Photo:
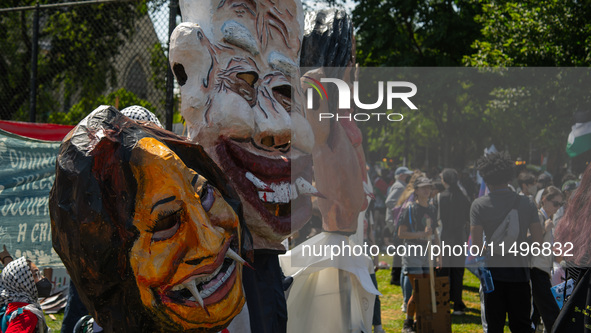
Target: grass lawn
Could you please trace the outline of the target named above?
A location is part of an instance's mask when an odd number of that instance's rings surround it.
[[[379,270],[376,274],[379,290],[384,295],[380,297],[381,305],[382,325],[387,333],[401,332],[403,324],[406,314],[401,311],[401,306],[403,298],[400,286],[390,285],[390,270]],[[452,324],[452,332],[467,333],[482,332],[480,314],[480,301],[478,292],[479,286],[479,281],[473,274],[466,270],[464,276],[464,283],[463,300],[468,308],[464,316],[451,316]],[[508,326],[505,326],[505,332],[510,332]],[[391,262],[391,259],[384,258],[383,261]]]
[[[63,311],[56,314],[52,314],[51,317],[52,315],[55,319],[55,320],[50,317],[50,315],[46,314],[45,315],[46,322],[48,326],[52,331],[53,332],[60,332],[61,330],[62,323],[64,314]]]
[[[402,296],[401,287],[389,284],[390,278],[390,270],[380,270],[376,273],[379,290],[382,294],[381,298],[381,305],[382,323],[385,331],[389,333],[399,332],[402,330],[403,320],[406,318],[400,307],[402,303]],[[479,283],[478,279],[472,274],[466,270],[464,277],[464,287],[463,298],[464,302],[468,308],[465,315],[459,316],[451,316],[452,322],[452,332],[465,333],[482,332],[480,321],[480,302],[478,293]],[[63,312],[53,315],[57,320],[51,319],[46,313],[46,320],[49,327],[55,332],[60,332],[63,316]],[[391,259],[383,258],[384,261],[391,262]],[[506,325],[505,332],[510,332]]]

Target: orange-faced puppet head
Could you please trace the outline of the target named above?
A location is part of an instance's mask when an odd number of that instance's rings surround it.
[[[240,224],[240,207],[236,195],[215,163],[208,157],[200,146],[154,126],[138,124],[111,107],[103,106],[91,113],[63,141],[57,161],[56,179],[50,195],[50,207],[54,248],[62,259],[85,304],[97,322],[109,332],[217,332],[224,328],[242,309],[244,301],[241,279],[243,261],[240,257],[244,231]]]

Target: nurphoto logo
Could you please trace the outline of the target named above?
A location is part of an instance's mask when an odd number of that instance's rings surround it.
[[[353,101],[358,108],[364,110],[375,110],[381,107],[386,99],[387,109],[392,110],[395,99],[401,100],[409,109],[416,110],[417,108],[410,98],[416,94],[417,90],[416,85],[410,82],[402,81],[378,81],[378,97],[376,103],[367,104],[360,101],[359,94],[359,82],[354,80],[353,87]],[[311,86],[307,90],[307,107],[314,110],[314,90],[318,94],[321,100],[329,101],[329,97],[324,85],[321,83],[331,83],[336,85],[338,93],[337,107],[340,109],[351,110],[351,90],[349,85],[343,80],[334,78],[321,78],[319,81],[308,76],[304,76],[307,80],[304,82]],[[319,121],[326,119],[334,119],[338,121],[342,119],[346,119],[350,121],[368,121],[373,117],[379,121],[384,118],[390,121],[402,121],[404,117],[399,113],[383,113],[385,112],[365,113],[357,112],[350,114],[342,114],[327,112],[319,113]],[[384,98],[384,86],[386,91]]]

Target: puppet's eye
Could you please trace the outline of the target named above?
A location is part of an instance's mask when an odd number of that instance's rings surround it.
[[[160,214],[156,222],[152,229],[149,231],[153,233],[152,241],[160,241],[168,239],[175,235],[179,228],[181,222],[182,210],[178,209],[180,210],[170,213],[171,212]]]
[[[210,212],[209,211],[213,205],[215,200],[214,192],[214,188],[209,184],[205,184],[200,194],[201,202],[201,204],[203,208],[206,212]]]
[[[275,98],[284,108],[287,112],[291,112],[292,106],[292,89],[290,85],[282,85],[273,88],[273,93]]]
[[[241,73],[237,74],[237,77],[242,80],[246,82],[249,86],[254,87],[255,84],[258,80],[258,74],[255,72],[243,72],[245,73]]]

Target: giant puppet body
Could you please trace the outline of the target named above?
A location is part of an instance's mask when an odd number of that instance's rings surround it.
[[[346,119],[354,110],[350,109],[339,109],[336,104],[336,86],[325,84],[330,99],[315,100],[315,106],[307,110],[307,117],[315,136],[313,155],[315,185],[323,196],[316,201],[322,216],[323,232],[297,246],[280,258],[284,273],[295,278],[287,300],[288,314],[297,314],[297,319],[290,315],[287,332],[322,332],[326,330],[337,332],[371,332],[375,296],[380,294],[373,284],[369,274],[374,271],[372,261],[366,255],[351,255],[343,253],[331,257],[331,253],[310,256],[305,247],[317,249],[348,246],[352,248],[363,245],[364,217],[371,191],[366,172],[361,133],[354,122]],[[302,79],[303,85],[310,81],[319,82],[323,78],[339,78],[351,86],[356,79],[353,30],[350,19],[342,10],[322,10],[307,13],[301,64],[302,71],[306,72]],[[322,113],[339,114],[340,120],[320,121],[318,116]]]
[[[363,187],[365,168],[360,132],[354,124],[317,123],[315,111],[305,110],[301,85],[300,56],[304,26],[304,15],[299,1],[272,1],[218,0],[196,1],[180,1],[183,23],[176,28],[171,37],[170,65],[181,88],[181,112],[187,123],[189,137],[202,145],[229,177],[244,204],[245,220],[254,238],[254,272],[246,271],[244,283],[253,332],[285,332],[287,312],[281,284],[282,276],[276,256],[286,251],[281,241],[307,221],[311,214],[311,195],[320,195],[312,185],[312,159],[314,166],[313,174],[323,199],[319,199],[325,230],[337,233],[353,234],[357,229],[358,217],[367,202]],[[355,64],[350,21],[339,13],[342,35],[330,34],[316,40],[311,47],[319,50],[315,66],[338,66],[351,69]],[[367,261],[362,259],[355,269],[369,279]],[[290,311],[290,322],[311,320],[310,316],[301,317]],[[341,49],[327,51],[331,37]],[[378,293],[376,289],[364,283],[371,292]],[[342,294],[351,294],[351,289],[342,289]],[[310,296],[306,302],[313,303],[316,299]],[[372,295],[366,300],[373,305]],[[312,76],[325,74],[313,71]],[[331,62],[331,54],[335,56],[335,62]],[[313,51],[307,55],[314,59]]]
[[[287,311],[278,256],[286,251],[281,242],[295,229],[307,222],[311,215],[311,196],[317,192],[312,186],[312,152],[314,137],[310,126],[305,118],[300,85],[299,57],[303,34],[303,11],[300,1],[276,1],[212,0],[200,1],[180,0],[182,22],[171,35],[170,64],[177,81],[181,87],[181,112],[187,123],[189,138],[202,145],[212,158],[228,176],[243,203],[245,220],[253,237],[254,249],[254,271],[245,272],[244,284],[253,332],[282,332],[286,331]]]

